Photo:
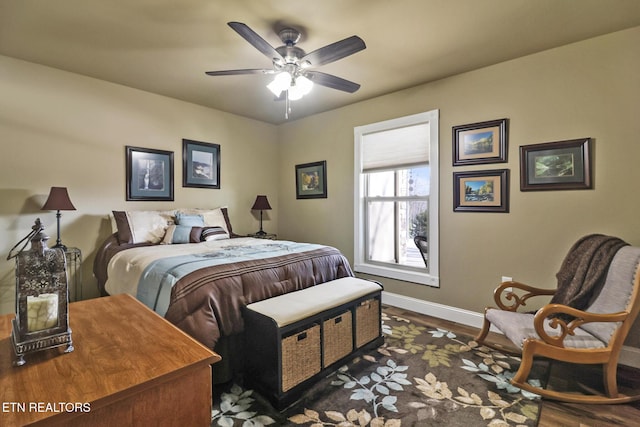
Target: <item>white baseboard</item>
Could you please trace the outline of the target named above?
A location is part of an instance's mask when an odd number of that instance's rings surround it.
[[[455,322],[474,327],[481,328],[483,321],[483,315],[479,313],[431,302],[384,291],[382,293],[382,303],[423,314]]]
[[[481,328],[483,323],[483,314],[450,306],[448,306],[384,291],[382,293],[382,303],[388,305],[400,308],[435,317],[473,327]],[[640,369],[640,348],[623,346],[618,363],[628,366]],[[490,331],[500,333],[500,331],[492,327]]]

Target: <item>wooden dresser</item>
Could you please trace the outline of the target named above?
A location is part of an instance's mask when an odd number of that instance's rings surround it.
[[[64,354],[64,347],[27,355],[25,366],[13,367],[14,356],[10,336],[10,326],[13,315],[0,316],[0,426],[38,425],[83,426],[209,426],[211,421],[212,382],[210,365],[220,360],[220,356],[209,350],[128,295],[117,295],[72,303],[69,307],[69,319],[75,351]]]

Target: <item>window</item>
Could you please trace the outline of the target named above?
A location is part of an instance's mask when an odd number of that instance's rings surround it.
[[[354,270],[360,272],[438,287],[438,110],[354,128],[355,144],[355,208],[354,239],[355,255]],[[426,244],[420,250],[414,239],[417,235],[426,239]]]

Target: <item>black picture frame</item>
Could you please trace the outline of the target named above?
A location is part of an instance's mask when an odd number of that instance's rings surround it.
[[[183,187],[220,189],[220,144],[215,144],[187,139],[183,139]]]
[[[174,154],[172,151],[159,150],[140,147],[129,146],[125,146],[126,170],[126,201],[174,201],[174,182],[173,178]]]
[[[456,172],[453,173],[454,192],[454,212],[494,212],[505,213],[509,212],[509,169],[497,169],[495,170]]]
[[[296,199],[304,199],[327,198],[327,186],[326,165],[326,161],[318,161],[320,162],[315,162],[297,165],[295,166],[296,176]]]
[[[520,146],[520,191],[576,190],[589,189],[593,188],[592,147],[593,142],[591,138],[582,138],[577,139]]]
[[[501,163],[507,162],[508,133],[508,118],[501,119],[456,126],[452,127],[453,151],[453,166],[459,166],[480,164]]]

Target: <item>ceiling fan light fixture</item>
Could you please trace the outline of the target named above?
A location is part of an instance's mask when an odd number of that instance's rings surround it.
[[[297,88],[296,86],[292,86],[288,91],[288,99],[292,101],[296,101],[302,98],[303,96],[302,91],[298,89]]]
[[[232,21],[227,24],[255,48],[272,61],[273,69],[245,69],[214,71],[205,71],[208,76],[220,76],[258,74],[275,74],[275,79],[265,86],[275,95],[278,100],[285,99],[285,118],[288,119],[291,111],[290,100],[297,100],[309,93],[315,84],[349,93],[353,93],[359,89],[361,85],[336,76],[309,69],[328,64],[354,54],[366,48],[364,41],[359,37],[355,35],[317,49],[308,54],[302,49],[296,45],[301,37],[300,31],[290,28],[282,28],[278,34],[284,45],[275,48],[244,23]]]
[[[291,86],[292,78],[290,73],[286,71],[277,74],[273,81],[266,86],[276,97],[279,97],[283,91],[285,91]]]
[[[289,100],[299,100],[305,95],[309,93],[313,87],[313,82],[304,76],[298,76],[295,80],[294,84],[289,88]]]

